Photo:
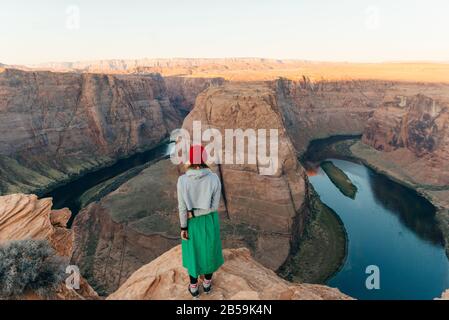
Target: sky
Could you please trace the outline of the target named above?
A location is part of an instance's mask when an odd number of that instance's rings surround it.
[[[214,58],[227,57],[256,57],[286,59],[302,59],[322,61],[377,62],[384,61],[449,61],[449,0],[323,0],[192,0],[188,1],[174,0],[129,0],[125,1],[105,0],[42,0],[38,1],[2,0],[0,7],[0,63],[11,64],[34,64],[52,61],[80,61],[84,60],[190,57]]]

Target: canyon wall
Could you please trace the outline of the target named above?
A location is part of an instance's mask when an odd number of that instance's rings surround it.
[[[198,96],[195,107],[184,121],[183,128],[192,131],[193,121],[201,121],[202,130],[210,127],[218,130],[224,138],[226,129],[240,129],[244,130],[278,129],[278,165],[272,175],[264,175],[261,169],[266,166],[257,159],[256,164],[233,164],[225,163],[218,166],[217,170],[223,186],[224,196],[224,219],[243,230],[243,233],[253,233],[253,239],[245,245],[252,249],[255,259],[275,271],[288,257],[293,239],[303,231],[307,215],[304,211],[305,206],[304,201],[306,191],[305,172],[297,160],[295,150],[285,129],[280,108],[277,103],[275,93],[269,85],[264,83],[253,84],[227,84],[221,87],[211,88]],[[239,237],[229,237],[229,246],[236,247],[232,240]],[[245,158],[248,159],[248,148],[244,148]],[[267,139],[271,135],[268,130]]]
[[[297,159],[306,149],[311,140],[337,135],[362,135],[371,118],[378,112],[383,115],[382,106],[389,101],[396,101],[401,94],[423,92],[437,96],[444,96],[444,86],[370,81],[326,82],[313,83],[305,77],[300,83],[283,79],[273,83],[229,83],[219,86],[211,86],[198,96],[194,108],[186,118],[183,127],[191,131],[193,120],[200,120],[203,130],[210,127],[218,129],[223,135],[225,129],[262,129],[277,128],[279,132],[279,168],[273,176],[260,175],[261,164],[249,165],[220,165],[213,168],[221,178],[223,185],[223,195],[220,211],[224,245],[229,248],[248,247],[258,262],[275,271],[283,264],[298,244],[309,219],[313,216],[308,203],[308,183],[303,170]],[[75,221],[78,236],[75,259],[94,280],[96,284],[104,285],[105,292],[112,292],[135,270],[178,243],[175,185],[180,169],[167,161],[163,161],[145,170],[137,177],[130,180],[113,193],[85,209]]]
[[[168,96],[173,106],[185,116],[193,109],[195,102],[197,95],[211,86],[218,86],[224,84],[225,80],[222,78],[198,78],[182,77],[171,76],[167,77],[163,77],[166,84]]]
[[[376,170],[417,191],[433,203],[437,208],[437,218],[446,240],[446,247],[449,256],[449,172],[447,165],[449,158],[449,124],[448,120],[449,92],[449,85],[444,83],[395,82],[387,81],[321,81],[315,82],[305,77],[300,82],[294,82],[284,79],[276,81],[277,100],[282,112],[287,131],[299,155],[303,153],[311,140],[324,138],[336,135],[363,135],[362,141],[351,147],[352,156],[360,159]]]
[[[342,294],[339,290],[320,285],[302,284],[293,284],[281,279],[272,271],[253,260],[247,248],[224,250],[225,264],[214,276],[214,290],[206,299],[252,299],[311,300],[347,300],[352,298]],[[60,257],[70,257],[72,253],[74,232],[66,228],[66,223],[71,213],[67,210],[51,210],[52,202],[50,198],[39,199],[35,195],[15,194],[0,197],[0,246],[12,240],[35,239],[47,240]],[[188,282],[188,277],[181,263],[181,249],[178,245],[166,252],[162,252],[149,263],[145,265],[130,276],[119,289],[109,296],[108,300],[120,300],[129,299],[138,300],[161,299],[191,299],[185,287]],[[83,299],[99,299],[98,295],[82,277],[79,289],[69,289],[62,283],[53,291],[44,296],[32,291],[27,291],[18,299],[45,299],[60,300]],[[142,244],[156,240],[155,238],[141,238]],[[121,266],[115,265],[104,271],[109,272]],[[139,240],[130,236],[129,241]]]
[[[282,112],[284,122],[287,130],[298,152],[303,153],[311,140],[325,138],[337,135],[372,135],[391,125],[387,117],[395,117],[399,119],[405,112],[403,107],[397,107],[401,112],[394,114],[392,106],[401,104],[403,100],[409,98],[409,104],[422,105],[424,96],[443,102],[447,102],[449,98],[449,85],[444,84],[414,83],[369,80],[365,81],[352,80],[348,81],[313,81],[305,76],[301,81],[293,81],[285,79],[281,79],[273,83],[277,95],[276,99]],[[414,101],[411,97],[419,94],[423,98],[419,101]],[[433,133],[428,131],[426,136],[430,137]],[[367,126],[369,119],[373,125]],[[430,110],[432,106],[428,106],[430,112],[438,112]],[[370,144],[365,137],[364,142]],[[417,131],[416,135],[421,135]],[[414,107],[418,109],[422,107]]]
[[[437,208],[436,217],[445,239],[446,251],[449,257],[449,171],[448,167],[449,159],[449,86],[441,84],[432,86],[424,86],[419,90],[404,91],[404,95],[389,98],[373,115],[367,123],[362,141],[351,147],[351,152],[370,166],[397,181],[415,190],[429,200]]]
[[[210,126],[222,131],[226,128],[277,128],[279,132],[279,166],[273,176],[260,175],[260,164],[250,165],[223,165],[213,168],[221,178],[223,185],[223,195],[220,210],[224,247],[249,247],[257,260],[274,271],[281,266],[289,255],[292,241],[304,228],[307,217],[304,202],[306,190],[303,170],[297,161],[294,149],[284,129],[275,101],[274,91],[265,84],[239,86],[228,84],[223,86],[210,88],[198,96],[195,107],[184,122],[184,127],[190,129],[193,120],[201,120],[204,127]],[[104,292],[112,292],[136,269],[154,259],[169,248],[179,243],[179,223],[177,215],[176,183],[182,169],[172,164],[169,160],[164,160],[146,169],[100,201],[85,208],[75,219],[74,227],[77,235],[74,262],[81,265],[90,282],[103,288]]]
[[[386,102],[382,107],[377,110],[367,124],[363,139],[364,143],[373,147],[378,151],[382,151],[391,156],[392,160],[398,160],[413,162],[412,166],[402,168],[407,171],[411,179],[422,184],[438,186],[449,185],[449,170],[445,169],[449,161],[449,104],[424,95],[419,94],[411,97],[403,97],[397,101]],[[408,153],[407,157],[396,156],[396,154],[404,155]]]
[[[363,133],[366,122],[381,102],[386,90],[391,84],[372,81],[365,82],[361,81],[313,82],[305,76],[302,81],[296,82],[284,79],[280,79],[273,84],[276,91],[277,102],[281,111],[285,126],[299,155],[305,152],[311,140],[326,138],[336,135],[359,135]]]
[[[172,164],[170,160],[162,160],[144,170],[137,176],[131,179],[122,185],[115,191],[85,208],[76,217],[73,226],[75,233],[75,249],[72,260],[74,264],[79,266],[82,273],[101,295],[105,295],[115,290],[139,267],[150,262],[174,246],[180,243],[179,232],[179,219],[177,214],[176,189],[176,184],[179,173],[177,167]]]
[[[170,132],[181,124],[181,116],[171,104],[163,78],[158,75],[146,75],[142,76],[37,72],[29,72],[6,69],[0,75],[0,193],[42,191],[51,186],[87,171],[138,151],[150,148],[161,142]]]
[[[182,126],[191,131],[193,120],[201,120],[204,129],[212,126],[223,134],[225,129],[279,129],[279,167],[273,176],[260,175],[263,164],[245,165],[220,165],[212,168],[222,179],[223,193],[220,211],[224,246],[228,248],[248,247],[257,262],[276,271],[297,246],[311,216],[308,200],[308,182],[303,169],[297,159],[306,149],[311,140],[337,135],[363,135],[363,143],[358,143],[351,149],[356,156],[389,175],[409,184],[442,208],[438,213],[442,228],[449,228],[447,216],[449,207],[448,150],[448,85],[381,81],[313,81],[306,77],[296,82],[284,79],[272,82],[248,83],[227,83],[223,79],[167,78],[151,74],[127,75],[111,75],[80,73],[31,72],[3,69],[0,74],[0,193],[41,191],[82,173],[138,151],[150,148],[161,142],[171,130],[179,126],[183,115],[189,113]],[[74,221],[75,236],[73,262],[80,266],[83,274],[104,295],[114,291],[139,268],[179,244],[179,226],[176,198],[176,180],[183,170],[166,159],[147,168],[102,199],[83,209]],[[49,222],[43,219],[44,233],[51,229]],[[70,243],[61,238],[54,246]],[[49,209],[48,201],[42,204],[47,215]],[[234,293],[222,292],[223,297],[233,297]],[[129,297],[127,290],[117,298]],[[234,251],[226,251],[231,261]],[[248,260],[246,253],[238,256]],[[150,298],[160,297],[155,293]]]

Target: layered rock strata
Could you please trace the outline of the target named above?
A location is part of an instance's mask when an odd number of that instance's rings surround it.
[[[215,128],[224,135],[225,129],[279,129],[279,167],[273,176],[261,175],[261,164],[248,165],[224,164],[213,168],[222,179],[223,191],[221,210],[222,232],[225,247],[237,248],[244,246],[250,249],[255,259],[270,269],[277,270],[297,246],[312,214],[308,200],[307,181],[303,169],[297,159],[306,149],[311,140],[337,135],[362,135],[369,120],[389,101],[397,101],[402,93],[424,92],[435,97],[445,97],[445,85],[432,85],[371,81],[321,82],[315,83],[306,78],[299,82],[282,79],[273,83],[230,83],[211,87],[198,96],[194,108],[185,120],[183,127],[191,131],[194,121],[201,121],[202,129]],[[90,224],[90,219],[97,221],[108,221],[107,216],[119,225],[124,235],[136,231],[140,234],[150,235],[162,231],[171,234],[159,243],[160,247],[164,249],[175,245],[178,237],[176,210],[175,185],[177,176],[181,173],[179,169],[167,162],[162,162],[155,167],[145,170],[140,177],[132,179],[112,194],[85,210],[78,225],[81,230]],[[144,263],[153,260],[157,256],[149,251],[135,259],[136,253],[146,246],[135,242],[125,241],[129,247],[115,245],[115,237],[107,236],[111,231],[95,233],[102,239],[101,245],[94,245],[90,252],[95,261],[88,269],[93,270],[98,283],[109,283],[107,291],[114,290],[130,274]],[[97,258],[99,250],[119,264],[122,273],[110,282],[109,272],[100,272],[111,267],[107,259]],[[152,193],[163,196],[164,209],[159,206],[159,198],[134,201],[135,197],[143,197]],[[145,219],[153,221],[159,214],[166,216],[160,224],[144,223]],[[80,253],[86,245],[82,235],[87,233],[80,230]],[[103,218],[93,218],[98,210],[106,214]],[[122,213],[113,208],[123,208]],[[152,249],[159,254],[162,250]]]
[[[56,184],[68,180],[94,168],[99,167],[141,150],[146,150],[158,144],[182,121],[179,112],[171,105],[163,78],[158,75],[115,75],[39,72],[28,72],[10,69],[5,69],[0,75],[0,194],[19,192],[41,192]]]

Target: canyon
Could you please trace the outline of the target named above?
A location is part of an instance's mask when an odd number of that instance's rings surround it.
[[[138,75],[79,74],[75,73],[30,72],[12,69],[4,69],[0,74],[0,112],[1,116],[0,129],[0,193],[26,192],[42,194],[53,187],[85,173],[112,163],[119,159],[154,147],[164,141],[172,130],[180,126],[184,115],[190,110],[197,94],[209,86],[222,83],[222,79],[181,79],[173,77],[165,80],[158,74]]]
[[[445,90],[438,93],[434,92],[426,94],[421,93],[413,95],[403,96],[399,100],[385,102],[373,115],[368,122],[361,141],[351,147],[351,153],[364,161],[367,165],[418,192],[430,201],[437,209],[437,219],[445,237],[446,251],[449,257],[449,174],[447,167],[449,156],[448,142],[449,136],[449,91]]]
[[[6,69],[0,76],[0,110],[1,114],[0,131],[1,176],[0,189],[2,193],[22,192],[39,193],[85,172],[112,162],[119,158],[156,145],[166,138],[170,131],[179,125],[181,118],[169,101],[163,79],[158,75],[150,75],[141,77],[88,74],[38,72],[28,72]]]
[[[299,211],[303,210],[303,198],[306,192],[302,169],[297,161],[288,137],[281,131],[279,155],[282,159],[282,166],[274,176],[259,176],[257,166],[225,165],[215,168],[222,180],[224,190],[220,209],[222,224],[223,239],[225,247],[238,247],[245,246],[250,248],[256,260],[273,269],[277,269],[285,260],[289,254],[291,238],[296,229],[302,229],[308,214],[298,215]],[[94,250],[99,251],[103,248],[108,248],[105,259],[102,254],[95,253],[92,269],[101,283],[111,283],[110,278],[117,279],[112,271],[104,272],[108,268],[119,270],[124,274],[107,289],[114,290],[134,271],[139,267],[132,253],[133,249],[143,247],[136,241],[117,241],[118,245],[111,245],[111,235],[115,238],[120,237],[118,233],[109,231],[104,235],[96,230],[84,230],[86,225],[93,226],[93,221],[98,220],[96,212],[103,211],[113,222],[133,231],[122,233],[125,239],[136,230],[148,237],[157,237],[163,245],[159,244],[160,250],[151,250],[146,254],[141,252],[138,257],[150,261],[171,246],[178,243],[178,225],[176,213],[177,204],[175,190],[176,181],[181,169],[166,160],[148,168],[97,203],[91,205],[81,212],[75,221],[74,227],[82,244],[85,238],[99,237],[106,240],[104,246],[100,241]],[[254,118],[241,116],[254,111],[254,105],[258,106],[259,127],[266,125],[283,131],[281,120],[273,110],[269,100],[272,93],[265,85],[249,87],[240,97],[238,111],[226,107],[229,98],[240,92],[232,84],[223,87],[211,88],[198,96],[196,106],[183,123],[187,130],[193,119],[202,121],[204,125],[219,128],[232,124],[231,128],[247,128],[255,125]],[[206,101],[212,100],[215,109],[209,119]],[[89,259],[80,258],[75,261],[81,265]],[[80,244],[78,251],[83,255],[85,246]],[[156,243],[148,239],[145,243]]]
[[[352,299],[335,289],[320,285],[298,284],[292,284],[280,278],[272,271],[255,262],[246,248],[239,249],[225,250],[226,263],[216,275],[214,292],[205,298],[210,299],[246,299],[321,300],[325,299],[340,300]],[[13,240],[30,239],[43,239],[49,242],[58,254],[63,257],[70,257],[72,253],[74,232],[64,226],[71,214],[68,210],[52,210],[52,202],[50,198],[38,199],[35,195],[13,194],[0,197],[0,241],[1,245]],[[131,275],[127,281],[116,291],[106,298],[110,300],[120,300],[189,299],[185,286],[187,276],[181,264],[181,250],[179,245],[164,253]],[[101,299],[84,278],[80,278],[80,288],[68,289],[63,282],[48,296],[42,296],[33,292],[26,292],[19,298],[37,300],[45,299],[60,300],[68,300]]]
[[[184,121],[183,127],[190,130],[194,120],[201,120],[203,127],[214,127],[222,132],[227,128],[278,128],[280,132],[280,159],[281,167],[276,175],[269,177],[259,175],[257,165],[222,165],[213,169],[221,176],[223,184],[223,202],[220,209],[223,225],[222,230],[225,247],[234,248],[242,246],[248,247],[256,260],[271,269],[277,270],[296,249],[307,225],[318,214],[309,206],[311,192],[303,170],[297,159],[307,148],[311,140],[343,134],[361,135],[375,112],[386,104],[396,103],[398,92],[436,92],[440,86],[432,85],[423,88],[418,84],[401,84],[373,81],[327,82],[314,85],[306,81],[298,82],[283,79],[273,83],[230,83],[210,88],[199,95],[194,108]],[[130,180],[111,194],[87,208],[79,216],[79,223],[75,220],[75,228],[79,227],[79,239],[97,237],[109,239],[117,232],[107,231],[105,237],[97,229],[82,232],[83,226],[95,224],[91,221],[111,221],[97,216],[98,211],[104,212],[123,228],[130,229],[121,234],[132,234],[137,231],[149,237],[160,234],[162,225],[166,225],[163,250],[148,252],[145,260],[150,261],[168,247],[176,245],[176,229],[171,229],[176,223],[176,200],[174,192],[174,183],[181,170],[166,161],[147,169],[137,177]],[[135,263],[136,240],[130,235],[130,240],[109,241],[110,245],[100,244],[95,249],[94,260],[90,268],[103,283],[115,284],[108,289],[113,291],[144,262]],[[149,201],[136,190],[148,190],[148,194],[154,194],[158,202]],[[161,213],[170,218],[156,220],[165,222],[157,225],[145,222],[155,219]],[[161,178],[166,189],[163,194],[153,188],[158,187]],[[80,258],[75,261],[81,264],[90,259]],[[81,245],[79,251],[83,257],[85,245]],[[122,274],[117,277],[112,269],[119,270]],[[120,212],[128,210],[125,219]],[[146,257],[141,252],[139,258]],[[145,245],[136,245],[141,249]]]
[[[388,70],[400,77],[382,76],[381,68],[367,77],[366,72],[377,66],[345,66],[330,64],[318,67],[302,62],[247,60],[227,61],[182,61],[137,63],[130,69],[119,62],[94,64],[52,65],[42,67],[66,72],[32,71],[5,69],[0,72],[0,193],[41,193],[78,176],[140,151],[162,144],[172,129],[182,126],[191,131],[193,121],[201,120],[203,128],[211,127],[219,129],[275,128],[279,130],[279,169],[274,176],[261,176],[258,165],[219,165],[211,168],[220,176],[223,186],[220,208],[223,241],[228,265],[223,268],[223,284],[227,275],[238,276],[249,289],[266,277],[276,290],[269,292],[246,289],[247,296],[240,296],[235,292],[217,291],[221,298],[346,298],[341,294],[325,287],[286,283],[269,270],[288,269],[289,258],[295,255],[308,229],[322,212],[313,203],[319,201],[299,160],[313,140],[341,135],[362,136],[362,140],[349,147],[351,155],[399,182],[418,191],[436,206],[440,226],[449,244],[449,172],[446,165],[449,158],[447,146],[449,87],[442,75],[428,82],[429,73],[424,72],[413,82],[413,69],[401,74],[395,68],[406,68],[397,64]],[[83,275],[100,294],[114,299],[139,298],[166,298],[168,288],[180,288],[184,275],[179,264],[179,236],[175,184],[183,169],[167,160],[161,160],[147,167],[108,194],[84,208],[75,218],[73,229],[74,244],[72,262],[80,266]],[[239,265],[254,271],[255,277],[241,278]],[[353,68],[354,79],[338,79],[349,68]],[[339,70],[329,73],[329,79],[319,78],[320,72]],[[295,73],[314,69],[306,77]],[[106,70],[109,74],[88,73]],[[274,74],[287,77],[274,80]],[[161,72],[163,76],[149,72]]]

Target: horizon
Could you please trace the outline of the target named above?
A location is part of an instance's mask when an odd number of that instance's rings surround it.
[[[46,61],[35,64],[27,64],[23,66],[36,66],[56,63],[84,63],[100,61],[128,61],[157,60],[225,60],[229,59],[242,60],[255,59],[259,60],[280,61],[308,62],[312,63],[316,63],[357,64],[449,64],[449,60],[378,60],[380,61],[372,60],[360,61],[338,60],[318,60],[298,58],[282,58],[274,57],[252,56],[233,56],[211,57],[205,57],[197,56],[193,57],[173,56],[169,56],[167,57],[139,57],[135,58],[131,57],[127,58],[109,58],[105,59],[64,61],[63,60],[55,61]]]
[[[37,64],[21,65],[17,64],[1,65],[0,72],[6,69],[17,69],[27,71],[75,72],[122,74],[140,72],[158,73],[164,76],[185,76],[201,78],[217,77],[232,81],[268,81],[283,77],[293,80],[299,80],[306,76],[313,80],[346,80],[350,79],[367,80],[382,80],[431,83],[449,83],[449,61],[391,61],[369,62],[334,61],[325,61],[298,59],[283,59],[252,57],[194,58],[186,57],[166,58],[107,59],[75,61],[53,61]]]
[[[161,60],[232,60],[230,59],[239,60],[248,60],[253,59],[257,60],[278,61],[284,61],[299,62],[319,64],[371,64],[375,65],[390,64],[449,64],[449,60],[395,60],[373,61],[359,61],[337,60],[319,60],[296,58],[280,58],[270,57],[234,56],[212,57],[183,57],[171,56],[169,57],[161,57],[115,58],[96,59],[78,60],[74,60],[70,61],[66,60],[61,60],[45,61],[37,63],[22,64],[14,63],[4,63],[4,61],[0,61],[0,63],[7,67],[23,67],[34,68],[45,67],[52,64],[65,64],[90,63],[102,61],[138,61],[151,60],[156,61]]]
[[[3,40],[0,44],[0,62],[9,65],[22,65],[26,66],[50,63],[78,62],[106,60],[175,59],[214,59],[262,57],[262,59],[311,61],[315,62],[370,63],[413,62],[449,63],[449,42],[442,41],[449,32],[449,26],[445,14],[449,9],[449,4],[442,0],[390,1],[347,0],[340,3],[323,0],[312,2],[286,0],[281,4],[269,0],[240,2],[235,0],[212,5],[203,0],[188,3],[172,0],[163,3],[137,0],[126,6],[117,1],[97,1],[93,3],[86,0],[64,1],[45,0],[38,3],[27,3],[23,0],[5,3],[0,14],[0,36]]]

